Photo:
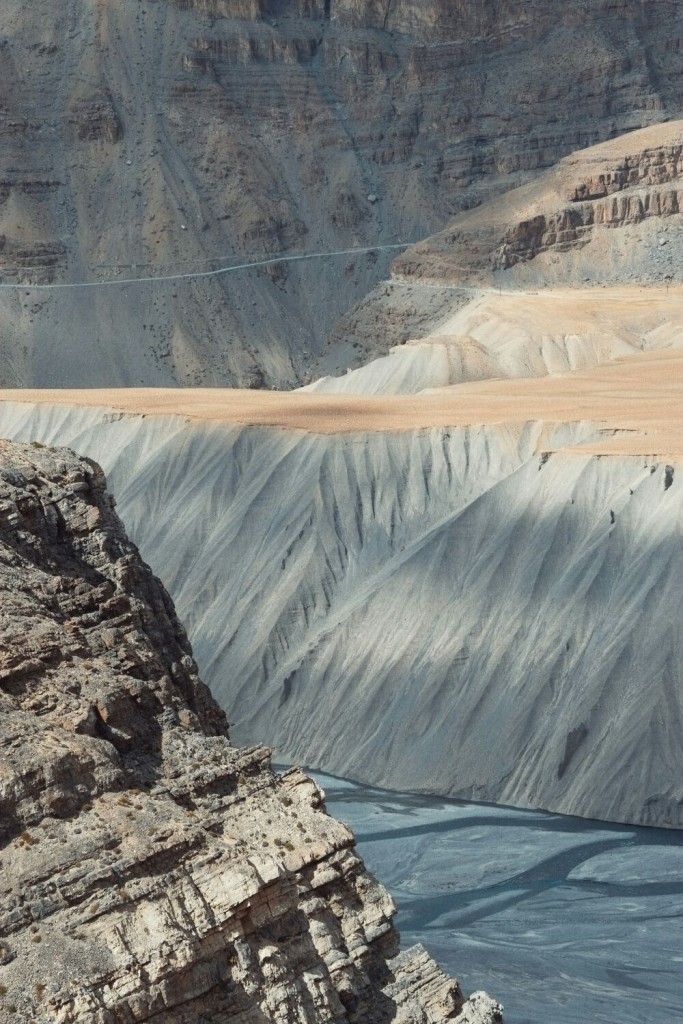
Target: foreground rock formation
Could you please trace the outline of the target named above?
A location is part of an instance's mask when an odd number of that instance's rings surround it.
[[[350,830],[325,815],[321,790],[297,769],[278,779],[270,769],[267,748],[235,749],[229,742],[225,718],[197,676],[189,645],[169,598],[125,536],[97,467],[66,452],[0,442],[0,1016],[3,1021],[108,1024],[162,1020],[167,1024],[191,1022],[396,1022],[431,1024],[452,1019],[488,1024],[500,1019],[500,1008],[482,993],[465,1003],[457,983],[445,977],[421,948],[399,953],[391,900],[355,856]]]
[[[588,0],[579,6],[551,0],[150,0],[3,0],[0,108],[0,271],[5,283],[94,281],[201,272],[259,256],[414,241],[439,230],[457,213],[529,179],[573,150],[679,115],[683,99],[683,53],[678,0]],[[318,262],[271,266],[243,274],[71,291],[0,290],[0,384],[8,386],[295,385],[311,374],[338,372],[386,347],[388,334],[335,321],[386,276],[393,253],[378,251]],[[400,322],[416,303],[396,304]]]

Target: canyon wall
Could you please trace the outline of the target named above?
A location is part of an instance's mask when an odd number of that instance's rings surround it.
[[[169,588],[188,626],[202,673],[230,717],[240,742],[273,742],[279,756],[380,785],[528,806],[599,818],[671,826],[683,825],[680,680],[681,640],[677,594],[683,556],[680,541],[681,467],[671,460],[583,453],[581,445],[602,435],[592,424],[498,426],[324,436],[278,429],[193,425],[178,419],[4,403],[0,409],[1,434],[70,444],[102,461],[131,534]]]
[[[167,1024],[204,1020],[237,1024],[351,1022],[430,1024],[451,1020],[488,1024],[501,1020],[500,1007],[482,993],[466,1003],[456,982],[446,977],[420,947],[399,953],[392,899],[362,867],[349,829],[326,815],[322,790],[298,769],[275,777],[265,747],[238,750],[229,743],[226,719],[197,676],[191,650],[167,594],[127,540],[97,466],[69,452],[0,442],[0,853],[0,1015],[3,1021],[105,1024],[163,1019]]]
[[[340,318],[387,274],[393,252],[358,253],[313,263],[279,264],[217,277],[182,277],[265,256],[415,241],[439,230],[457,213],[528,179],[575,149],[678,114],[683,96],[680,4],[676,2],[492,2],[305,0],[67,0],[63,2],[6,0],[0,44],[0,272],[3,284],[77,282],[163,276],[173,280],[61,290],[0,289],[0,385],[75,386],[162,384],[295,385],[323,372],[338,372],[387,348],[384,331],[358,330]]]

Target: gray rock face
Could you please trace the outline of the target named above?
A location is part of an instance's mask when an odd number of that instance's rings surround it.
[[[498,1021],[501,1008],[491,1002],[479,1018],[480,996],[471,1005],[421,948],[398,953],[392,901],[355,856],[351,831],[326,815],[321,790],[297,769],[277,779],[264,747],[238,751],[229,742],[225,718],[197,676],[187,639],[165,591],[125,537],[98,467],[69,453],[0,442],[0,1018],[4,1021],[110,1024],[162,1020],[167,1024],[209,1021],[239,1024],[345,1022],[431,1024],[452,1019]]]
[[[0,272],[5,282],[88,281],[191,273],[276,254],[414,241],[441,229],[456,213],[523,182],[575,149],[679,114],[683,95],[680,5],[676,0],[591,0],[578,6],[553,0],[459,1],[446,0],[86,0],[4,0],[0,79]],[[385,276],[393,253],[378,252],[309,263],[284,264],[238,274],[74,291],[0,291],[0,385],[74,386],[301,383],[310,374],[337,372],[389,346],[388,334],[355,324],[356,314],[331,327]],[[385,317],[411,315],[399,298],[390,302]]]

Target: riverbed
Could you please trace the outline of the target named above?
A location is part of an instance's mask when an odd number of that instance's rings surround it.
[[[615,825],[551,814],[383,791],[311,772],[326,791],[328,812],[352,826],[364,861],[391,892],[399,907],[397,922],[404,945],[420,942],[470,992],[482,987],[504,1004],[507,1024],[669,1024],[683,1016],[683,834],[669,830]]]

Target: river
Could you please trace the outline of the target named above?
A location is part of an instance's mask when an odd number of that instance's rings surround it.
[[[504,1004],[507,1024],[666,1024],[683,1019],[683,835],[674,831],[609,824],[535,811],[526,811],[380,790],[311,772],[326,791],[328,812],[352,826],[367,867],[388,887],[399,907],[397,922],[404,945],[421,942],[441,965],[458,978],[466,992],[483,988]]]

